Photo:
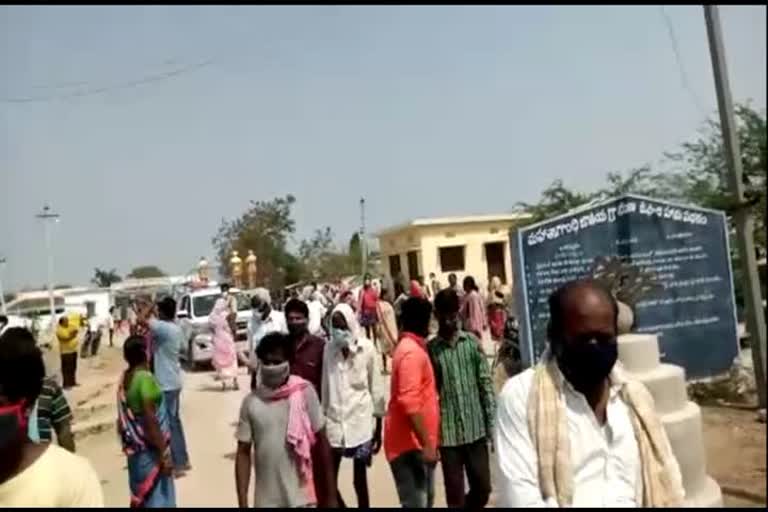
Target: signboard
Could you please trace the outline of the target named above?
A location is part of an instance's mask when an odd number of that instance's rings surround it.
[[[701,378],[722,373],[729,369],[738,353],[737,325],[726,218],[722,212],[695,207],[683,206],[637,196],[627,195],[573,211],[553,219],[519,229],[511,234],[511,246],[516,256],[513,264],[521,325],[523,359],[526,364],[535,363],[545,346],[549,313],[547,299],[554,290],[568,281],[591,276],[596,258],[617,257],[640,272],[655,275],[656,288],[638,300],[634,307],[635,321],[634,332],[658,334],[662,361],[682,366],[690,378]]]

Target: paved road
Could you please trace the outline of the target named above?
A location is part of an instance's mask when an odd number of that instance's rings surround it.
[[[246,392],[248,380],[244,373],[240,378],[241,391],[222,392],[219,385],[213,381],[212,372],[186,374],[184,390],[182,394],[182,412],[193,470],[184,477],[176,481],[177,502],[180,507],[212,506],[217,507],[237,507],[234,479],[234,453],[235,449],[234,430],[240,403]],[[89,436],[78,443],[78,452],[88,457],[101,477],[107,506],[125,507],[129,499],[124,458],[114,431]],[[373,466],[369,471],[369,487],[372,506],[379,507],[399,506],[390,471],[382,452],[374,458]],[[355,506],[356,501],[352,483],[352,466],[350,461],[343,461],[339,477],[339,487],[348,505]],[[444,506],[444,492],[440,469],[436,473],[436,506]]]

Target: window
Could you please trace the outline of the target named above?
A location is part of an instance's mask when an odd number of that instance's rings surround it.
[[[439,248],[440,265],[443,272],[463,271],[465,268],[465,246],[455,246],[451,247],[443,247]]]

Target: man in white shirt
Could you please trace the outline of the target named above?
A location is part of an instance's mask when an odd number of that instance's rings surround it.
[[[342,303],[335,307],[331,317],[332,326],[330,340],[325,346],[323,357],[322,394],[323,411],[326,416],[326,434],[333,451],[334,469],[337,477],[342,457],[353,459],[353,483],[357,497],[358,507],[365,509],[370,507],[367,480],[367,469],[371,464],[372,456],[380,451],[382,438],[382,420],[385,410],[385,402],[381,381],[381,374],[376,350],[372,341],[364,337],[354,312],[350,306]],[[337,489],[337,499],[340,507],[345,508],[343,499]]]
[[[252,389],[255,388],[258,365],[258,359],[256,355],[256,348],[263,337],[272,332],[279,332],[285,334],[288,332],[285,316],[282,312],[272,309],[271,304],[271,298],[268,290],[264,288],[257,288],[251,298],[252,316],[248,324],[248,358],[245,362],[248,366],[251,373],[251,379]]]
[[[316,291],[316,285],[306,286],[302,292],[302,300],[307,304],[309,312],[308,325],[307,324],[308,332],[314,336],[323,336],[322,321],[327,311],[320,300],[320,293]]]
[[[549,349],[543,354],[540,363],[508,380],[501,391],[498,402],[496,441],[497,456],[501,475],[498,505],[504,507],[640,507],[681,506],[684,495],[679,467],[671,450],[667,436],[653,407],[653,400],[644,385],[628,378],[617,362],[617,305],[610,293],[592,281],[574,281],[563,286],[550,296]]]

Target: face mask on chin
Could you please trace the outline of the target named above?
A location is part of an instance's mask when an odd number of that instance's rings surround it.
[[[289,375],[290,371],[290,366],[288,361],[283,362],[283,363],[275,365],[270,365],[262,364],[259,370],[261,382],[265,387],[272,389],[278,388],[285,382]]]
[[[585,395],[592,393],[602,385],[610,374],[618,358],[618,348],[615,337],[609,340],[584,342],[569,344],[561,340],[555,354],[560,369],[564,376],[576,390]]]

